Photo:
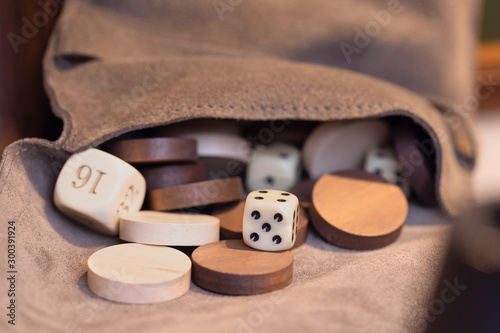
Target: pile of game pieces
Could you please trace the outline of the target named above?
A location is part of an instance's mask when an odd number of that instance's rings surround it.
[[[129,242],[98,250],[88,260],[88,285],[93,292],[108,300],[130,303],[151,303],[165,301],[181,296],[189,289],[191,280],[200,287],[218,293],[233,295],[253,295],[284,288],[293,281],[293,250],[305,243],[310,219],[316,231],[327,241],[341,247],[362,250],[379,248],[394,242],[399,235],[406,218],[412,190],[424,204],[435,204],[433,177],[433,156],[424,154],[412,138],[414,126],[402,120],[385,121],[381,120],[338,121],[325,123],[280,121],[258,122],[242,122],[223,120],[195,120],[142,131],[110,141],[100,147],[73,154],[64,165],[55,185],[54,202],[58,209],[75,220],[97,231]],[[426,175],[425,184],[415,184],[416,175]],[[413,163],[416,155],[421,159],[420,164]]]

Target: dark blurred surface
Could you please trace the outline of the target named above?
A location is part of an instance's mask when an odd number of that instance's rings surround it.
[[[428,333],[441,332],[476,332],[481,333],[492,332],[500,332],[500,204],[491,204],[474,210],[456,219],[454,225],[454,237],[441,278],[437,283],[437,287],[426,316]]]
[[[485,0],[484,3],[483,20],[482,25],[483,27],[481,37],[482,41],[500,40],[500,1],[496,0]]]
[[[61,5],[55,0],[2,0],[0,4],[0,37],[0,48],[1,52],[0,63],[0,152],[12,141],[25,137],[42,137],[51,140],[56,140],[61,131],[61,122],[52,115],[42,84],[42,69],[41,62],[49,36]]]

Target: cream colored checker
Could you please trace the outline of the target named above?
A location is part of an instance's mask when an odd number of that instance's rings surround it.
[[[178,246],[198,246],[213,242],[219,241],[220,223],[219,218],[210,215],[148,211],[140,211],[122,216],[120,223],[120,238],[127,241],[148,244]]]
[[[380,120],[357,120],[355,121],[338,121],[328,122],[318,126],[309,136],[303,146],[303,158],[304,166],[312,179],[317,179],[326,174],[346,169],[357,169],[362,168],[365,155],[369,148],[384,143],[389,137],[389,126],[384,122]]]
[[[92,254],[88,260],[88,286],[94,293],[103,298],[113,301],[125,303],[143,304],[167,301],[179,297],[189,290],[191,275],[191,261],[188,256],[178,250],[169,247],[139,244],[121,244],[102,249]]]
[[[197,132],[187,133],[178,136],[181,137],[195,139],[197,142],[197,152],[200,157],[211,157],[232,159],[242,163],[247,163],[251,152],[250,144],[243,138],[237,135],[221,133]]]
[[[57,179],[54,191],[54,203],[59,210],[83,224],[100,232],[111,235],[117,235],[120,215],[130,212],[139,211],[144,201],[146,186],[145,180],[138,170],[122,160],[106,152],[96,149],[90,149],[73,155],[65,163]]]

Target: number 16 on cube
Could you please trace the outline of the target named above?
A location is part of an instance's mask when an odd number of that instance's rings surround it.
[[[145,179],[134,167],[114,156],[98,149],[89,149],[80,153],[74,154],[66,161],[57,179],[54,192],[54,203],[59,210],[81,223],[104,234],[117,235],[120,215],[130,212],[138,211],[143,204],[145,193]]]

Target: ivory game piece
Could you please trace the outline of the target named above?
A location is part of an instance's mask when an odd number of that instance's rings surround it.
[[[220,224],[218,218],[210,215],[179,213],[172,213],[152,211],[140,211],[122,216],[120,222],[120,238],[126,241],[146,244],[176,246],[198,246],[213,242],[219,241],[219,232]]]
[[[289,192],[268,189],[254,191],[248,194],[245,204],[243,219],[243,239],[246,244],[253,248],[265,251],[280,251],[290,249],[295,243],[297,236],[299,212],[299,203],[297,197]]]
[[[81,223],[104,234],[117,235],[118,231],[119,218],[121,214],[138,211],[144,202],[146,184],[143,176],[132,166],[116,157],[98,149],[89,149],[72,155],[66,162],[60,172],[54,190],[54,203],[59,210]]]
[[[381,120],[357,120],[353,121],[334,121],[321,124],[310,134],[303,146],[303,161],[305,169],[308,171],[310,178],[316,180],[325,174],[346,169],[358,169],[362,168],[365,155],[370,147],[384,143],[389,137],[389,126]]]
[[[393,149],[386,147],[374,147],[369,150],[365,159],[364,170],[381,176],[387,181],[400,187],[407,198],[410,196],[411,191],[409,182],[403,175],[401,163],[399,162]]]
[[[191,277],[191,261],[188,256],[178,250],[168,247],[130,243],[106,247],[92,254],[88,260],[88,272],[87,279],[90,290],[100,297],[117,302],[135,304],[143,304],[163,302],[179,297],[189,290]]]
[[[248,190],[252,191],[263,188],[288,191],[296,183],[301,173],[301,158],[299,149],[289,144],[280,142],[276,142],[268,146],[260,146],[256,147],[247,167],[246,180],[246,186]]]
[[[220,239],[243,239],[243,218],[245,205],[245,201],[241,201],[237,203],[227,204],[217,208],[212,213],[212,215],[220,219]],[[309,219],[308,215],[304,209],[299,209],[299,216],[296,240],[292,248],[293,250],[306,242]]]

